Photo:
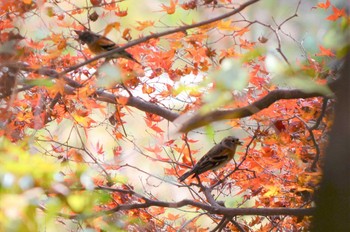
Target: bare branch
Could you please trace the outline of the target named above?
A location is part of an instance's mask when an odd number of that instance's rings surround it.
[[[152,207],[153,206],[169,208],[178,208],[186,206],[194,206],[201,209],[213,214],[218,214],[227,216],[248,215],[270,216],[275,215],[288,215],[299,216],[312,215],[314,208],[252,208],[226,208],[222,206],[212,206],[199,202],[191,200],[186,199],[178,202],[169,202],[159,201],[147,199],[145,203],[126,204],[122,204],[115,207],[109,210],[99,213],[104,215],[107,214],[111,214],[119,211],[146,208]]]
[[[204,115],[198,113],[195,115],[182,125],[179,131],[185,133],[197,128],[201,127],[213,122],[228,119],[235,119],[247,117],[257,113],[264,109],[268,107],[275,102],[279,100],[286,99],[308,98],[315,97],[320,97],[325,95],[319,91],[311,92],[304,92],[298,89],[292,90],[274,90],[270,92],[265,96],[251,104],[244,107],[234,109],[226,110],[216,110]],[[335,84],[339,81],[337,80],[327,85],[333,92],[336,88]]]
[[[140,98],[132,96],[129,96],[126,105],[134,107],[142,111],[152,113],[160,116],[170,121],[173,121],[180,115],[156,104],[145,101]],[[118,97],[111,93],[105,92],[107,91],[103,91],[98,93],[96,99],[102,101],[109,103],[116,104],[118,104]]]

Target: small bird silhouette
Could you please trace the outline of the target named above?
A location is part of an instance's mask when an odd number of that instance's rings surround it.
[[[74,30],[82,44],[86,43],[91,52],[95,53],[96,54],[100,54],[117,48],[121,46],[119,46],[111,40],[106,37],[92,32],[87,30],[86,31],[82,31]],[[119,52],[115,53],[108,57],[107,58],[108,60],[120,58],[123,58],[131,60],[141,65],[131,54],[124,50],[124,51]]]
[[[196,177],[205,172],[209,170],[215,170],[222,167],[232,159],[235,153],[236,149],[238,145],[242,145],[242,142],[237,138],[233,136],[229,136],[224,138],[221,142],[217,144],[208,151],[197,163],[191,170],[183,174],[179,179],[180,182],[184,181],[187,178],[193,174],[192,178]]]

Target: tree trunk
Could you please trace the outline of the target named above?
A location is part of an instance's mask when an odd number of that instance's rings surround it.
[[[325,155],[323,178],[321,182],[320,188],[316,196],[316,210],[312,225],[312,231],[319,232],[326,232],[333,231],[346,232],[350,231],[350,146],[350,80],[349,76],[350,72],[350,52],[346,58],[345,65],[343,69],[341,79],[337,88],[336,94],[337,100],[335,108],[335,121],[330,135],[329,144]]]

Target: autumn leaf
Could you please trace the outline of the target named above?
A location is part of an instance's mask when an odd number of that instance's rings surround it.
[[[85,117],[81,116],[76,113],[73,113],[72,116],[77,124],[78,124],[86,128],[91,127],[89,126],[93,123],[95,123],[95,121],[89,117]]]
[[[315,55],[320,56],[326,56],[333,57],[336,55],[330,50],[332,49],[327,49],[322,46],[319,46],[320,52]]]
[[[114,10],[115,15],[119,17],[124,17],[128,15],[128,10],[127,9],[125,10],[120,10],[119,5],[117,5],[116,10]]]
[[[170,4],[171,5],[167,6],[164,4],[161,5],[161,7],[163,10],[164,11],[168,13],[166,14],[171,14],[175,13],[176,6],[178,2],[178,0],[170,0]]]
[[[178,219],[179,218],[181,217],[177,214],[174,214],[168,213],[168,216],[167,216],[169,220],[174,221]]]
[[[217,24],[217,28],[220,30],[227,31],[237,31],[241,29],[241,28],[238,27],[233,25],[232,20],[225,20],[227,21],[222,20]]]
[[[156,22],[152,21],[148,20],[149,21],[137,21],[137,22],[139,26],[134,27],[139,31],[141,31],[144,30],[146,28],[154,26],[154,23]]]
[[[279,193],[280,189],[276,186],[265,186],[265,190],[266,188],[267,190],[266,194],[265,192],[263,196],[266,197],[270,197],[275,196]]]
[[[330,5],[330,0],[326,0],[325,4],[324,2],[322,2],[318,3],[317,6],[318,8],[327,9],[328,9],[328,8]]]
[[[116,98],[116,100],[119,104],[124,105],[126,105],[128,103],[129,97],[120,96]]]
[[[106,36],[112,29],[116,29],[118,32],[120,28],[120,24],[119,22],[116,22],[108,24],[105,28],[104,33],[103,35]]]
[[[162,151],[162,150],[161,146],[157,145],[156,144],[153,148],[151,147],[145,147],[146,150],[150,152],[154,153],[158,154],[156,153],[161,153]]]
[[[103,144],[99,144],[101,143],[98,141],[95,147],[97,154],[102,155],[100,154],[104,154]]]
[[[144,83],[142,87],[142,92],[146,94],[150,94],[154,92],[155,90],[155,88],[145,83]]]
[[[339,9],[334,6],[332,6],[333,14],[327,17],[326,19],[332,21],[334,21],[341,17],[345,16],[346,15],[345,10],[345,8]]]

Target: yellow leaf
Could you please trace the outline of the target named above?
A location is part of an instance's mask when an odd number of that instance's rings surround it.
[[[217,26],[219,30],[232,31],[236,31],[241,29],[241,28],[234,26],[233,25],[231,20],[226,20],[228,21],[221,20],[217,25]]]
[[[118,32],[120,28],[120,23],[118,22],[113,22],[115,23],[111,23],[107,25],[104,32],[104,36],[106,36],[112,29],[116,29]]]
[[[276,196],[279,192],[279,188],[275,186],[268,186],[265,188],[269,190],[262,196],[267,197]]]
[[[92,123],[96,122],[95,121],[89,117],[85,117],[81,116],[76,113],[75,113],[71,115],[73,116],[73,117],[76,122],[77,123],[84,127],[89,127],[91,124]]]

